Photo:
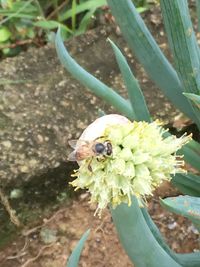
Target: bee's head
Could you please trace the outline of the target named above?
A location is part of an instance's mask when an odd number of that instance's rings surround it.
[[[99,154],[102,154],[105,150],[105,145],[102,143],[96,143],[95,146],[95,152]]]

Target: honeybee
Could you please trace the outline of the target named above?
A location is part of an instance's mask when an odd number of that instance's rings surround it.
[[[107,156],[111,156],[112,154],[112,146],[111,142],[107,140],[107,141],[102,142],[98,141],[99,138],[92,141],[78,140],[71,140],[70,139],[69,144],[74,150],[73,152],[69,154],[68,159],[70,161],[80,161],[89,158],[97,157],[98,158],[103,158]]]

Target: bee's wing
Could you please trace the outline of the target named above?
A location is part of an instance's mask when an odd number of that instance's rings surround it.
[[[76,139],[77,140],[69,140],[68,143],[71,147],[75,149],[80,146],[88,144],[88,141]]]
[[[76,151],[72,151],[74,152],[71,152],[68,156],[67,160],[70,161],[76,161]]]

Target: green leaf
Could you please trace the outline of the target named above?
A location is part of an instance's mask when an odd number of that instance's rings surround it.
[[[157,241],[164,250],[173,258],[175,258],[175,254],[169,247],[162,236],[158,228],[153,221],[150,216],[147,210],[145,209],[147,208],[141,208],[142,213],[147,224],[152,233],[156,239]]]
[[[11,36],[11,33],[7,27],[1,27],[0,30],[0,42],[4,42],[8,40]]]
[[[193,140],[190,141],[190,142],[185,145],[179,150],[178,150],[177,154],[180,155],[184,154],[184,160],[189,163],[189,164],[195,168],[200,171],[200,143],[197,142]]]
[[[126,100],[118,94],[112,89],[93,76],[81,67],[69,54],[66,49],[64,45],[61,37],[60,30],[57,31],[55,42],[56,50],[59,58],[61,62],[64,66],[71,74],[72,76],[96,95],[101,98],[108,102],[108,103],[112,105],[120,112],[130,119],[134,119],[134,115],[131,106],[128,102],[127,100]]]
[[[150,8],[146,7],[137,7],[136,9],[138,13],[142,13],[148,10]]]
[[[96,9],[107,4],[106,1],[107,0],[99,0],[97,1],[91,0],[84,2],[78,5],[77,5],[76,9],[76,13],[74,14],[78,15],[77,14],[93,9],[97,10]],[[71,9],[69,10],[65,13],[60,16],[59,21],[67,20],[68,19],[72,17],[73,15],[73,10]]]
[[[156,83],[173,104],[189,117],[196,121],[197,119],[192,107],[191,103],[183,96],[183,88],[181,83],[176,72],[164,55],[157,44],[138,13],[131,0],[107,0],[107,1],[116,20],[119,25],[123,35],[135,55],[141,63],[151,79]]]
[[[170,0],[166,1],[160,0],[165,26],[167,33],[169,43],[175,62],[177,71],[180,79],[183,83],[185,92],[197,94],[199,92],[200,84],[200,75],[199,71],[200,66],[199,57],[199,49],[193,28],[189,13],[188,5],[187,0],[178,1]]]
[[[96,9],[92,9],[86,13],[81,21],[78,29],[76,30],[75,35],[81,34],[85,32],[87,28],[89,23],[90,23],[91,18],[95,12]]]
[[[79,241],[77,245],[70,256],[67,263],[66,267],[77,267],[79,262],[79,260],[84,244],[88,237],[90,232],[90,230],[87,230],[83,235]]]
[[[66,26],[56,21],[52,20],[40,20],[42,21],[38,21],[34,23],[33,24],[33,25],[44,29],[50,29],[48,30],[59,28],[57,27],[62,27],[60,28],[64,29],[69,32],[72,33],[72,31]]]
[[[21,1],[21,0],[18,2],[13,2],[12,8],[11,9],[7,9],[13,12],[18,12],[20,10],[25,10],[23,11],[27,14],[35,14],[36,16],[38,9],[37,11],[37,7],[30,3],[35,1],[31,0],[33,1]]]
[[[124,81],[127,89],[129,98],[131,103],[134,114],[135,114],[136,120],[141,121],[139,120],[144,121],[151,122],[151,119],[150,114],[148,109],[142,92],[139,86],[138,82],[131,71],[131,70],[126,60],[126,59],[116,45],[109,39],[108,40],[112,46],[113,50],[115,54],[116,58],[118,64]]]
[[[16,18],[22,18],[35,19],[36,14],[31,14],[25,11],[29,8],[31,2],[33,2],[33,0],[28,0],[30,1],[23,2],[23,4],[19,6],[21,7],[16,8],[14,4],[12,6],[12,9],[14,5],[14,9],[8,10],[10,9],[6,10],[0,9],[0,14],[4,15],[2,16],[8,16],[0,21],[0,25],[4,24],[5,22],[10,20],[10,19],[15,17]],[[16,5],[20,2],[16,2],[18,3],[15,3]]]
[[[142,267],[181,267],[163,248],[158,242],[154,236],[149,228],[139,207],[137,199],[134,196],[132,199],[132,204],[130,207],[126,204],[122,204],[111,210],[112,217],[118,233],[121,242],[126,252],[136,267]]]
[[[178,262],[184,267],[199,267],[200,265],[200,252],[193,252],[195,253],[190,253],[180,254],[176,253],[175,255]]]
[[[42,21],[38,21],[34,23],[33,24],[33,25],[44,29],[54,29],[59,27],[60,25],[60,23],[56,21],[50,20],[40,20]]]
[[[72,27],[72,31],[75,32],[76,24],[76,9],[77,7],[76,0],[72,0],[72,6],[71,13]]]
[[[187,195],[193,196],[200,197],[200,176],[189,173],[185,174],[177,173],[176,175],[172,177],[172,181],[171,181],[173,185],[177,187],[181,192]]]
[[[35,32],[33,27],[29,27],[31,28],[27,28],[27,33],[26,34],[28,38],[33,39],[34,39],[34,38],[36,35],[36,30]]]
[[[157,241],[168,254],[183,267],[199,267],[200,265],[200,252],[192,253],[188,253],[184,254],[176,253],[169,248],[162,236],[158,228],[155,224],[151,218],[149,214],[145,208],[142,208],[141,210],[145,220],[148,225],[149,228],[156,239]]]
[[[200,86],[200,74],[199,70],[200,68],[199,47],[195,35],[189,13],[188,4],[187,0],[178,1],[170,0],[167,1],[161,0],[161,8],[169,43],[173,56],[175,62],[176,68],[179,78],[182,83],[184,87],[184,92],[196,94],[198,95],[200,92],[199,90]],[[195,121],[200,129],[200,111],[195,107],[193,107],[196,117]]]
[[[160,200],[162,206],[166,208],[168,210],[177,214],[179,214],[185,217],[186,217],[192,221],[198,229],[199,231],[200,229],[200,197],[183,196],[179,196],[177,197],[170,197],[163,200]]]
[[[196,104],[199,109],[200,107],[200,95],[198,95],[191,93],[182,93]]]
[[[9,7],[10,8],[11,8],[13,4],[13,0],[1,0],[0,2],[2,7],[5,8]]]
[[[196,0],[196,8],[197,12],[198,24],[198,30],[200,33],[200,0]]]
[[[7,18],[3,19],[5,20],[0,21],[0,25],[1,25],[12,18],[21,18],[28,19],[32,20],[30,19],[35,19],[35,15],[30,15],[23,12],[21,13],[16,13],[5,11],[0,10],[0,15],[5,16],[7,16]]]

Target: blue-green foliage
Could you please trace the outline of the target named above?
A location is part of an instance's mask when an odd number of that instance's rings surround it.
[[[80,256],[86,240],[87,240],[88,236],[89,236],[90,230],[87,230],[83,235],[76,246],[69,258],[67,262],[66,267],[77,267],[78,265]]]
[[[125,38],[139,60],[142,64],[152,80],[158,85],[174,104],[178,108],[193,120],[200,127],[200,120],[198,106],[199,102],[199,85],[200,81],[199,74],[194,71],[199,68],[199,52],[194,34],[192,29],[186,0],[181,1],[177,0],[161,1],[162,10],[171,48],[176,62],[176,69],[174,69],[162,52],[139,15],[131,0],[107,0],[112,12],[118,23]],[[168,246],[157,228],[151,219],[146,209],[139,207],[137,199],[133,197],[131,206],[129,208],[126,204],[122,204],[115,208],[110,210],[121,241],[127,253],[136,267],[196,267],[200,266],[200,253],[195,253],[185,254],[185,255],[174,253]],[[78,80],[95,94],[114,106],[117,110],[131,119],[151,121],[151,119],[142,92],[136,79],[132,73],[126,60],[116,45],[110,40],[124,81],[128,92],[130,103],[125,99],[86,71],[73,60],[65,48],[58,30],[56,41],[56,48],[60,60],[67,70]],[[177,174],[172,180],[175,185],[184,193],[192,195],[174,198],[169,198],[162,201],[162,205],[171,211],[182,215],[188,218],[199,228],[200,215],[199,175],[190,174]],[[200,145],[197,141],[192,140],[179,151],[184,154],[186,160],[195,168],[200,171]],[[180,59],[178,52],[181,48],[183,50]],[[178,20],[178,25],[175,25]]]

